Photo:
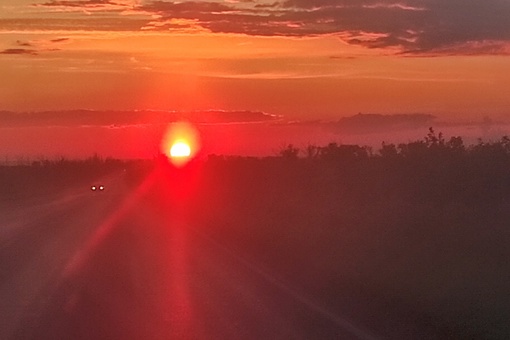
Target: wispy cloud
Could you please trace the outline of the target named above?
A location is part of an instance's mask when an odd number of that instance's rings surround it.
[[[25,41],[20,40],[16,40],[14,44],[17,48],[8,48],[1,51],[0,50],[0,54],[21,55],[38,55],[43,52],[59,51],[58,45],[59,46],[70,41],[70,38],[61,37],[63,38],[46,39]]]
[[[369,49],[388,49],[396,53],[408,55],[431,55],[510,54],[510,2],[506,0],[438,0],[297,0],[267,1],[260,0],[200,1],[161,1],[142,2],[134,0],[53,0],[35,5],[39,8],[56,11],[109,12],[146,14],[147,20],[142,27],[146,30],[172,31],[176,29],[205,30],[215,33],[231,33],[262,36],[293,36],[298,37],[328,35],[335,35],[346,44],[362,46]],[[124,30],[126,24],[120,19],[115,25]],[[127,22],[127,15],[122,15]]]

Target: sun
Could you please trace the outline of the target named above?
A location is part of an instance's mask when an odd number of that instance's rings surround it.
[[[189,145],[189,144],[184,141],[176,141],[171,147],[170,152],[170,156],[173,158],[180,158],[184,157],[186,158],[190,156],[191,154],[191,149]]]
[[[192,124],[184,122],[178,122],[170,125],[169,126],[164,134],[160,145],[162,154],[165,155],[172,164],[178,167],[184,166],[195,158],[200,149],[200,143],[199,132]]]

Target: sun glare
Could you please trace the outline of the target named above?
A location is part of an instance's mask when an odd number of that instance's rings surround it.
[[[193,158],[199,150],[200,146],[198,132],[191,124],[181,122],[170,125],[162,140],[161,151],[167,156],[171,163],[177,166],[183,166]]]
[[[176,141],[172,146],[170,150],[170,155],[172,158],[177,157],[189,157],[191,153],[191,150],[189,145],[184,141]]]

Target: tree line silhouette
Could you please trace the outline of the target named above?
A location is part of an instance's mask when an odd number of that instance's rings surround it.
[[[501,339],[510,337],[510,302],[508,298],[510,262],[505,260],[510,256],[508,224],[510,220],[510,140],[507,136],[491,143],[480,140],[474,145],[465,145],[461,137],[446,138],[431,128],[423,139],[397,145],[384,143],[377,152],[367,147],[332,143],[322,147],[311,145],[301,149],[289,144],[274,157],[260,158],[215,156],[208,159],[200,194],[195,205],[202,207],[196,223],[223,242],[270,268],[292,282],[296,282],[326,304],[348,315],[356,312],[343,310],[345,296],[355,296],[360,305],[389,316],[377,325],[359,315],[352,316],[365,322],[380,334],[393,338],[398,335],[391,334],[392,320],[401,326],[409,324],[409,338]],[[428,337],[419,330],[429,329],[434,334]]]

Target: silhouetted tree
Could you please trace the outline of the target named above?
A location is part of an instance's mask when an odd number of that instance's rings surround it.
[[[306,159],[313,160],[317,159],[320,153],[320,149],[318,146],[311,144],[309,144],[304,151]]]
[[[384,142],[383,142],[380,151],[379,149],[379,154],[384,158],[396,158],[398,155],[398,151],[396,146],[394,145],[396,144],[387,144]]]
[[[363,159],[369,159],[369,148],[356,145],[339,145],[336,143],[331,143],[324,147],[320,148],[319,154],[321,159],[328,161],[342,161],[346,162]]]
[[[449,141],[446,144],[446,145],[450,150],[454,151],[461,152],[465,151],[465,147],[463,141],[463,139],[459,136],[455,137],[451,137]]]
[[[437,135],[432,127],[430,127],[427,135],[425,138],[425,142],[427,146],[427,147],[432,148],[444,147],[445,143],[445,141],[442,133],[440,131]]]
[[[291,143],[284,148],[285,149],[280,150],[279,155],[283,158],[289,160],[294,160],[298,159],[299,152],[300,152],[299,148],[294,147]]]

